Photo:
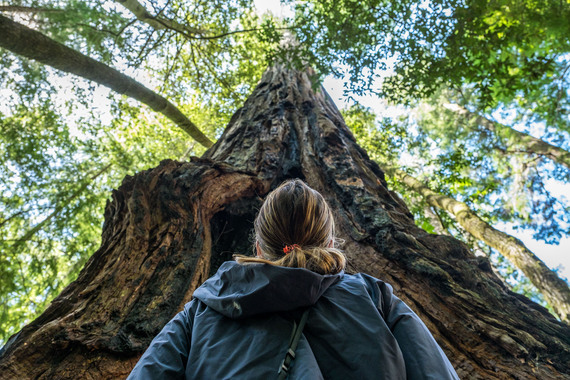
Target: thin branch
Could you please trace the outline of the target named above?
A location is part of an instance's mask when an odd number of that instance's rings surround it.
[[[177,65],[177,61],[180,56],[183,47],[183,43],[180,43],[177,47],[177,49],[174,57],[173,58],[173,64],[169,65],[166,73],[163,79],[163,82],[161,86],[159,92],[163,92],[169,78],[172,72],[176,66]]]
[[[26,282],[26,276],[25,276],[21,261],[17,259],[18,264],[19,268],[20,275],[22,280],[22,284],[24,289],[27,294],[29,294],[29,290],[27,285]],[[28,300],[31,302],[35,304],[32,300]]]
[[[568,64],[567,64],[562,73],[557,78],[553,79],[557,81],[561,81],[565,78],[564,77],[570,68],[570,63]]]
[[[148,35],[148,36],[145,42],[141,48],[136,58],[136,60],[140,63],[135,64],[136,67],[142,63],[142,60],[148,55],[147,48],[151,40],[154,33],[154,31]],[[143,54],[144,56],[144,58],[143,59]]]
[[[428,206],[429,209],[437,219],[439,222],[441,229],[442,230],[444,235],[446,235],[451,236],[451,235],[448,230],[445,226],[444,222],[436,207]]]
[[[224,88],[229,91],[232,96],[237,97],[239,96],[239,94],[233,90],[233,89],[224,79],[220,77],[213,66],[212,62],[210,62],[205,54],[204,54],[199,50],[196,51],[201,54],[204,59],[203,61],[206,65],[206,68],[213,76],[223,87]]]
[[[29,208],[31,209],[23,210],[17,212],[6,219],[0,222],[0,227],[4,226],[7,223],[11,220],[20,215],[30,212],[33,209]],[[35,209],[37,211],[52,208],[50,207],[39,207]]]
[[[188,37],[197,34],[202,34],[206,31],[184,25],[172,20],[161,17],[151,15],[146,8],[136,0],[114,0],[133,13],[140,21],[145,23],[157,30],[162,29],[169,29],[183,34]]]
[[[518,131],[511,127],[492,120],[482,115],[471,111],[464,107],[457,104],[443,104],[445,108],[463,117],[474,119],[477,124],[490,131],[505,141],[527,150],[535,154],[548,157],[555,162],[570,168],[570,152],[562,148],[553,145],[543,140],[534,137],[526,133]]]
[[[198,82],[201,87],[203,86],[202,83],[203,83],[202,79],[202,75],[199,67],[197,64],[196,57],[193,44],[190,44],[190,55],[196,71],[196,77]],[[187,60],[185,60],[185,63],[188,64]]]
[[[169,31],[164,31],[161,33],[159,33],[157,40],[154,42],[152,47],[148,50],[148,54],[156,49],[161,44],[165,37],[168,32]],[[145,57],[146,59],[146,56]]]
[[[35,7],[21,6],[11,5],[6,6],[0,6],[0,12],[15,13],[58,13],[63,12],[66,10],[60,9],[49,8]]]
[[[223,38],[233,34],[247,33],[264,30],[261,28],[255,28],[231,31],[217,35],[206,36],[207,31],[202,29],[190,27],[177,22],[171,19],[160,17],[166,6],[161,9],[157,16],[152,16],[146,8],[136,0],[115,0],[133,13],[138,20],[147,24],[157,30],[166,29],[177,32],[189,39],[204,40],[210,40]],[[293,30],[295,27],[279,27],[275,30]]]
[[[170,4],[171,2],[171,0],[167,0],[162,7],[157,11],[157,9],[154,3],[152,1],[151,3],[152,8],[153,6],[155,13],[156,11],[156,16],[154,17],[160,17],[162,16],[164,12]]]
[[[192,142],[185,151],[178,159],[178,161],[185,161],[188,157],[195,145],[195,144],[196,143]]]
[[[208,40],[219,39],[230,35],[243,33],[247,33],[264,30],[261,28],[250,28],[252,29],[248,29],[232,31],[212,36],[195,36],[189,37],[189,38],[201,40]],[[294,27],[281,27],[279,28],[274,28],[277,30],[294,30]]]
[[[76,25],[85,27],[95,31],[96,32],[100,32],[109,34],[115,37],[116,38],[118,38],[120,36],[117,34],[118,33],[111,30],[105,29],[99,29],[92,25],[83,23],[77,23]]]
[[[118,31],[114,42],[116,43],[118,38],[126,29],[127,28],[132,25],[136,22],[136,18],[127,23]]]

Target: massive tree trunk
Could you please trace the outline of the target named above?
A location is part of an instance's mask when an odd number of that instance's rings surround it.
[[[173,104],[165,98],[144,86],[138,82],[114,69],[83,54],[53,40],[45,35],[18,23],[0,14],[0,47],[27,58],[32,59],[59,70],[77,75],[107,87],[120,94],[127,95],[148,106],[155,111],[161,113],[173,122],[190,136],[205,147],[210,147],[214,144]]]
[[[67,287],[42,315],[9,341],[0,357],[0,379],[23,378],[115,378],[125,376],[163,325],[191,299],[193,290],[235,252],[248,253],[251,249],[250,233],[254,216],[265,194],[286,178],[299,177],[322,193],[334,209],[339,236],[346,241],[344,247],[350,262],[348,270],[367,272],[392,284],[397,295],[406,301],[422,318],[464,379],[541,379],[570,378],[570,327],[558,321],[543,308],[524,297],[510,292],[493,273],[487,259],[473,256],[460,241],[447,236],[431,235],[415,226],[410,213],[400,198],[388,189],[382,172],[356,143],[335,106],[324,91],[314,92],[306,73],[293,72],[277,67],[267,71],[243,108],[236,113],[220,139],[204,156],[185,163],[166,161],[156,168],[126,178],[107,206],[101,248],[93,255],[76,281]]]

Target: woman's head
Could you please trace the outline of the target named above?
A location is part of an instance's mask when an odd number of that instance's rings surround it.
[[[302,181],[297,179],[286,181],[268,195],[262,206],[254,223],[256,243],[258,258],[237,257],[238,262],[242,263],[255,262],[263,262],[281,266],[306,268],[313,271],[324,274],[332,274],[337,273],[344,269],[346,262],[344,255],[334,247],[335,238],[334,234],[335,230],[332,212],[321,194],[311,188]]]

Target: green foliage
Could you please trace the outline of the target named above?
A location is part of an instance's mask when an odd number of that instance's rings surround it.
[[[2,304],[11,306],[3,309],[0,319],[1,339],[5,339],[17,327],[43,309],[53,294],[69,282],[68,275],[74,275],[83,263],[87,250],[92,250],[99,239],[98,231],[105,197],[87,190],[79,196],[72,196],[82,186],[89,184],[89,178],[80,179],[94,170],[90,163],[78,161],[83,153],[78,140],[72,135],[47,103],[44,107],[33,109],[19,106],[10,116],[1,115],[0,124],[2,132],[0,151],[3,161],[0,170],[0,250],[2,278],[0,293]],[[31,234],[32,229],[53,213],[57,213],[57,218],[40,230]]]
[[[164,120],[158,119],[154,113],[119,99],[114,101],[113,113],[115,117],[107,124],[97,122],[98,115],[86,114],[73,124],[69,115],[65,118],[57,114],[52,103],[36,109],[19,107],[0,118],[2,134],[0,138],[0,152],[4,158],[0,173],[0,269],[1,273],[0,298],[8,308],[4,308],[0,317],[0,339],[4,340],[44,309],[51,300],[73,279],[99,245],[105,204],[112,189],[118,187],[125,176],[157,165],[163,159],[185,159],[199,152],[183,132],[174,128]],[[38,226],[42,227],[29,235]]]
[[[392,123],[390,119],[386,118],[377,123],[377,117],[371,109],[363,107],[359,104],[355,104],[350,108],[341,111],[345,121],[359,141],[359,143],[368,153],[373,160],[383,163],[393,162],[398,160],[403,151],[404,144],[410,142],[407,129],[401,124]]]
[[[324,74],[349,75],[351,82],[351,90],[358,92],[375,90],[390,100],[397,101],[428,96],[443,85],[456,88],[468,85],[477,94],[477,101],[483,108],[517,100],[522,105],[550,120],[559,120],[568,106],[567,77],[570,25],[570,7],[569,3],[548,0],[516,2],[509,0],[491,2],[476,0],[467,1],[443,0],[390,2],[382,0],[365,1],[343,0],[318,0],[298,2],[290,0],[295,4],[295,29],[301,50],[311,64]],[[379,69],[383,69],[390,60],[394,61],[394,73],[385,80],[382,88],[374,88],[374,82]]]

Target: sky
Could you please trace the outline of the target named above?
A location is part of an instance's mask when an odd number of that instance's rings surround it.
[[[515,230],[513,224],[502,224],[493,226],[496,228],[519,239],[551,269],[557,270],[559,276],[563,278],[568,282],[570,279],[570,238],[565,238],[561,239],[559,244],[555,245],[546,244],[542,241],[538,241],[532,238],[532,231],[524,230]],[[361,104],[372,109],[377,115],[387,117],[395,117],[401,115],[406,110],[402,107],[394,107],[388,106],[377,97],[373,96],[353,96],[353,98]],[[325,77],[323,85],[324,87],[339,108],[345,108],[351,104],[348,99],[344,94],[344,86],[345,80],[329,77]],[[265,12],[270,12],[276,16],[285,17],[291,17],[293,14],[291,10],[281,6],[279,0],[254,0],[257,11],[261,14]],[[549,190],[554,194],[570,196],[570,185],[553,181],[549,183]]]

